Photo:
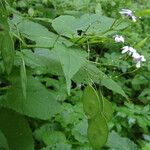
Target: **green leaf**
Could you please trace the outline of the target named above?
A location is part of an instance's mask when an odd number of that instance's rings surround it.
[[[61,37],[57,35],[52,32],[51,32],[45,27],[37,23],[35,23],[31,21],[27,20],[24,20],[20,22],[18,26],[19,32],[20,32],[22,36],[26,37],[26,38],[36,42],[36,46],[39,47],[43,47],[47,48],[49,47],[53,47],[56,42],[58,42],[59,44],[63,44],[62,43],[67,45],[68,46],[72,45],[71,42],[70,42],[64,38]]]
[[[107,77],[103,77],[101,80],[101,84],[107,88],[113,91],[114,92],[115,92],[121,95],[127,99],[128,99],[128,97],[120,86],[113,80]]]
[[[10,108],[20,113],[28,116],[37,118],[42,119],[49,119],[53,116],[59,111],[60,107],[59,103],[58,103],[54,97],[38,80],[34,78],[30,75],[27,76],[28,80],[27,81],[27,95],[26,99],[21,98],[23,97],[21,85],[20,77],[18,73],[13,73],[10,78],[11,82],[12,82],[12,86],[8,91],[6,97],[0,104],[1,105],[5,107]]]
[[[79,84],[80,83],[84,83],[88,84],[92,82],[92,83],[94,82],[99,84],[100,79],[100,75],[98,74],[100,74],[99,70],[95,65],[88,62],[81,68],[80,69],[75,75],[74,74],[73,80]]]
[[[113,115],[113,110],[111,102],[109,102],[105,97],[103,100],[103,114],[107,121],[110,121],[112,119]]]
[[[145,9],[141,11],[137,11],[136,14],[136,15],[140,17],[143,16],[149,16],[150,14],[150,9]]]
[[[20,68],[20,69],[21,83],[23,96],[26,100],[26,92],[27,88],[26,90],[27,82],[27,77],[26,72],[25,63],[23,57],[21,57],[22,61]]]
[[[146,144],[142,149],[143,150],[149,150],[150,148],[150,142]]]
[[[3,37],[1,47],[1,51],[4,64],[6,70],[9,75],[12,69],[14,58],[14,48],[13,41],[10,35],[8,35],[10,34],[6,32]]]
[[[94,115],[98,115],[96,114],[102,111],[102,103],[99,98],[99,96],[98,96],[96,91],[95,90],[92,86],[88,85],[84,90],[83,96],[82,98],[83,102],[83,106],[85,114],[89,117],[87,118],[92,118],[96,116]]]
[[[50,150],[53,149],[57,149],[59,148],[56,148],[61,146],[65,148],[70,150],[71,146],[72,145],[67,144],[68,142],[64,133],[59,131],[57,131],[55,130],[57,125],[49,123],[50,124],[46,123],[48,124],[45,124],[38,129],[36,129],[34,134],[36,139],[36,140],[44,142],[44,143],[48,146],[42,149],[44,150],[48,150],[46,149]]]
[[[89,62],[88,62],[81,68],[80,69],[76,74],[73,79],[75,82],[79,83],[83,83],[83,82],[88,84],[91,83],[96,82],[94,83],[100,84],[100,82],[102,86],[104,86],[109,89],[123,96],[127,99],[128,99],[128,97],[123,90],[114,80],[110,78],[98,68],[93,64],[92,64]]]
[[[59,143],[61,144],[57,143],[56,145],[52,147],[50,146],[48,146],[44,148],[40,149],[41,150],[72,150],[71,145],[66,143],[65,144],[63,143]]]
[[[73,77],[80,68],[84,65],[86,61],[85,56],[86,56],[85,54],[87,53],[82,53],[82,50],[81,49],[73,48],[68,48],[62,45],[57,45],[51,50],[55,52],[61,64],[64,74],[66,81],[67,86],[67,90],[68,94],[70,94],[71,82],[72,77]]]
[[[2,132],[3,132],[7,139],[9,146],[10,150],[34,150],[34,147],[32,135],[31,131],[27,122],[24,118],[24,117],[10,110],[4,109],[0,109],[0,116],[1,120],[0,123],[0,128]]]
[[[72,104],[67,103],[63,103],[62,108],[60,111],[59,115],[56,116],[56,120],[65,128],[66,128],[71,125],[73,125],[77,123],[82,119],[85,117],[83,110],[83,104],[81,103],[79,103],[74,106],[70,105]]]
[[[79,122],[78,123],[73,126],[75,127],[73,127],[71,132],[75,139],[79,141],[81,143],[87,143],[88,141],[87,136],[87,132],[88,124],[87,119],[84,118],[84,119]]]
[[[59,143],[67,143],[66,137],[65,137],[64,133],[57,131],[53,131],[49,132],[45,132],[42,137],[43,137],[43,140],[46,145],[53,146],[57,144],[57,143],[61,144]]]
[[[55,51],[52,51],[51,49],[51,51],[47,49],[36,49],[35,53],[34,54],[34,58],[39,60],[40,61],[39,64],[40,66],[40,63],[42,68],[46,68],[48,72],[50,72],[52,74],[59,75],[63,75],[63,71],[61,66],[60,61],[58,58],[57,53],[56,55]],[[33,63],[36,64],[36,63],[37,62]]]
[[[0,129],[0,149],[9,150],[9,148],[7,140],[5,136]]]
[[[104,32],[110,28],[114,21],[114,19],[108,17],[102,16],[98,14],[86,14],[78,18],[73,17],[75,16],[64,15],[60,16],[52,21],[52,25],[55,30],[56,31],[61,35],[63,35],[67,37],[72,38],[79,37],[77,31],[78,30],[82,30],[84,34],[85,31],[87,35],[88,34],[95,34]]]
[[[7,73],[7,74],[11,74],[10,73],[12,69],[14,57],[14,46],[13,41],[9,32],[10,32],[10,30],[9,25],[7,20],[8,14],[5,7],[5,1],[1,1],[0,4],[0,49],[4,65],[5,69]]]
[[[134,46],[135,49],[138,49],[142,47],[146,42],[148,38],[148,37],[145,38],[140,41],[140,42],[135,45]]]
[[[107,142],[108,134],[109,131],[108,128],[106,121],[102,114],[98,113],[96,117],[94,118],[89,120],[88,125],[88,130],[87,132],[89,141],[94,149],[94,150],[98,150]]]
[[[121,137],[119,134],[114,131],[112,131],[109,136],[108,141],[106,145],[112,149],[119,150],[137,150],[137,148],[136,144],[132,141],[130,139]]]

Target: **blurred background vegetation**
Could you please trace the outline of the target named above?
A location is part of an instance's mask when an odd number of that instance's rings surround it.
[[[137,49],[140,53],[144,55],[147,61],[140,69],[136,69],[130,59],[125,57],[121,59],[122,55],[119,49],[123,46],[117,44],[111,40],[106,42],[94,43],[90,43],[90,56],[89,60],[97,63],[101,63],[97,67],[112,79],[118,83],[129,97],[129,101],[125,100],[125,98],[108,89],[105,87],[100,87],[104,96],[111,101],[114,111],[113,117],[109,124],[110,134],[107,142],[103,149],[106,150],[136,150],[134,149],[150,150],[150,44],[150,13],[145,12],[149,10],[150,4],[150,0],[69,0],[18,0],[12,1],[10,0],[11,7],[9,7],[10,15],[10,20],[14,17],[10,12],[17,12],[20,16],[45,26],[50,31],[56,33],[56,31],[51,27],[52,20],[61,15],[71,15],[77,17],[87,14],[95,13],[106,16],[118,19],[121,17],[119,11],[123,8],[132,9],[138,17],[136,23],[132,23],[126,28],[117,32],[125,37],[127,45],[131,45]],[[66,87],[65,80],[61,75],[53,74],[49,75],[42,67],[34,71],[35,75],[41,82],[45,86],[55,95],[62,106],[62,107],[52,119],[43,121],[43,120],[26,117],[32,130],[32,132],[34,139],[35,149],[39,150],[92,150],[89,144],[86,133],[87,127],[87,121],[82,108],[81,98],[83,91],[83,87],[78,75],[72,83],[71,95],[69,97],[66,92]],[[2,81],[6,83],[5,75],[1,72]],[[15,42],[15,49],[18,49],[18,39]],[[29,64],[32,64],[33,57],[31,56]],[[80,46],[84,48],[86,46],[79,43]],[[30,45],[34,41],[27,41]],[[107,34],[110,39],[112,34]],[[6,94],[2,90],[1,95]]]

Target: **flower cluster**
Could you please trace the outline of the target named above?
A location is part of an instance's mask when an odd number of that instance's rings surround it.
[[[133,59],[136,64],[136,68],[140,68],[141,66],[141,62],[145,62],[146,60],[144,56],[139,54],[133,47],[127,46],[123,46],[121,50],[122,50],[122,54],[127,53],[130,57],[131,55]],[[136,18],[137,18],[133,13],[131,10],[127,9],[123,9],[118,13],[120,13],[131,19],[132,19],[133,22],[136,22]],[[125,40],[123,36],[119,35],[115,35],[114,37],[113,35],[115,42],[120,43],[120,42],[124,43]]]
[[[132,57],[136,64],[136,68],[140,68],[141,66],[141,62],[145,62],[146,60],[144,56],[139,54],[136,50],[137,49],[135,49],[132,47],[128,46],[124,46],[122,49],[122,55],[124,53],[128,53],[131,57],[132,55]]]

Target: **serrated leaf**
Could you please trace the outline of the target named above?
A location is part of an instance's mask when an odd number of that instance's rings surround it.
[[[85,87],[82,99],[83,101],[83,106],[85,114],[89,117],[87,118],[92,118],[96,116],[94,115],[98,115],[96,114],[102,111],[102,102],[101,102],[97,93],[93,87],[89,85],[86,87]]]
[[[45,27],[38,23],[33,22],[28,20],[23,20],[18,24],[18,28],[22,36],[23,36],[31,40],[31,41],[35,41],[36,42],[36,46],[43,47],[53,47],[55,43],[56,43],[63,44],[61,43],[68,45],[66,46],[71,46],[72,44],[67,39],[60,37],[52,32],[51,32]]]
[[[0,131],[0,149],[4,150],[2,149],[6,150],[9,150],[9,148],[7,140],[5,136],[1,130]]]
[[[87,132],[88,124],[87,119],[84,118],[84,119],[79,122],[78,123],[73,126],[75,127],[73,127],[71,132],[75,139],[79,141],[81,143],[87,143],[88,141],[87,136]]]
[[[87,132],[89,141],[92,146],[94,150],[98,150],[107,142],[108,134],[109,131],[108,128],[106,121],[102,114],[98,113],[96,117],[94,118],[89,120],[88,124],[88,128]]]
[[[59,103],[57,102],[55,97],[36,79],[30,75],[28,73],[27,79],[28,77],[27,84],[27,95],[26,99],[22,99],[23,96],[22,91],[20,78],[19,73],[13,73],[10,78],[11,83],[12,81],[12,86],[8,91],[6,97],[7,98],[2,101],[1,101],[0,105],[4,107],[10,108],[22,114],[32,117],[42,119],[49,119],[53,116],[59,111],[60,107]]]
[[[84,34],[85,31],[87,35],[88,34],[94,34],[101,33],[109,29],[113,23],[114,21],[114,19],[108,17],[102,16],[98,14],[86,14],[78,18],[73,17],[75,16],[63,15],[56,18],[52,21],[52,25],[53,27],[57,32],[58,33],[67,37],[72,38],[79,37],[77,32],[78,30],[82,30]]]
[[[85,57],[86,55],[85,56],[86,52],[84,55],[79,51],[83,51],[80,49],[72,48],[68,48],[62,45],[57,45],[51,50],[55,52],[61,64],[64,74],[66,81],[67,86],[67,90],[68,94],[70,94],[71,84],[71,80],[72,78],[79,69],[84,65],[86,61]]]
[[[31,131],[27,122],[24,118],[24,117],[10,110],[4,109],[0,109],[0,117],[1,119],[0,124],[0,128],[1,130],[5,135],[7,139],[10,150],[34,150],[34,147],[32,135]]]
[[[72,125],[79,122],[79,120],[83,119],[85,116],[83,111],[83,107],[82,103],[79,103],[74,106],[72,106],[72,105],[68,103],[64,103],[62,106],[62,110],[60,112],[59,116],[56,117],[56,120],[61,123],[61,124],[63,127],[67,127],[68,125]]]
[[[110,78],[98,68],[95,65],[88,62],[85,64],[86,65],[81,68],[80,69],[76,74],[73,79],[76,82],[83,83],[83,82],[87,84],[92,83],[94,82],[98,84],[101,83],[101,85],[102,85],[111,90],[114,92],[115,92],[123,96],[127,99],[128,99],[128,97],[123,90],[114,80]]]
[[[73,78],[74,81],[78,83],[84,83],[88,84],[92,82],[99,83],[100,77],[99,73],[99,69],[94,65],[90,63],[86,62],[88,63],[84,64],[86,65],[81,68],[80,69],[75,75]]]

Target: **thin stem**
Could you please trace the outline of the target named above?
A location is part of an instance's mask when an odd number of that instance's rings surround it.
[[[132,71],[123,73],[115,77],[117,78],[126,74],[130,74],[135,72],[139,69],[137,68],[133,70]]]

